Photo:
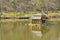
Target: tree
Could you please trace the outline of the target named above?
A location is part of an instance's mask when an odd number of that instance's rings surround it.
[[[43,11],[50,11],[58,9],[57,8],[57,5],[56,7],[57,3],[56,1],[58,0],[42,0],[42,7]]]

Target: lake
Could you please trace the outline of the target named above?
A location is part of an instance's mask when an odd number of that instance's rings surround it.
[[[5,20],[7,19],[1,19],[0,22],[0,40],[59,40],[60,34],[60,21],[54,22],[49,22],[53,24],[52,25],[47,27],[49,28],[49,31],[43,34],[41,38],[33,34],[29,29],[30,26],[27,24],[29,24],[29,20],[21,20],[9,19]]]

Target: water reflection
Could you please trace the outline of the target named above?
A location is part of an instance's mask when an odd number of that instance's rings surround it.
[[[27,24],[29,24],[29,20],[21,20],[15,21],[17,20],[11,20],[15,22],[13,22],[6,20],[8,21],[4,20],[4,22],[0,21],[0,39],[3,40],[58,40],[58,38],[60,34],[60,22],[55,22],[55,25],[53,25],[49,27],[49,31],[47,33],[43,34],[43,37],[41,38],[34,35],[32,33],[29,29],[30,26]],[[54,24],[54,23],[53,22],[53,24]]]

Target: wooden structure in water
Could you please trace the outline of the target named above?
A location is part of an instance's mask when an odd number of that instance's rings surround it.
[[[39,14],[35,14],[30,18],[32,26],[29,28],[33,31],[41,31],[41,21],[42,23],[41,18],[42,14],[38,13]]]
[[[30,18],[32,26],[29,28],[33,31],[41,31],[41,26],[44,22],[45,24],[46,19],[47,19],[46,15],[40,14],[42,13],[36,13],[38,14],[34,14],[33,17]]]

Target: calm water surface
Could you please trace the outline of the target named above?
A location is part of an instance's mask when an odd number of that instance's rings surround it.
[[[53,25],[51,26],[47,26],[49,27],[49,31],[43,34],[42,38],[38,37],[31,33],[31,31],[29,29],[30,26],[29,25],[28,26],[29,22],[28,20],[20,20],[22,21],[18,20],[13,22],[9,21],[6,21],[5,23],[5,19],[3,23],[1,20],[0,23],[0,40],[59,40],[60,35],[59,37],[60,33],[60,22],[57,22],[53,23],[52,21]]]

